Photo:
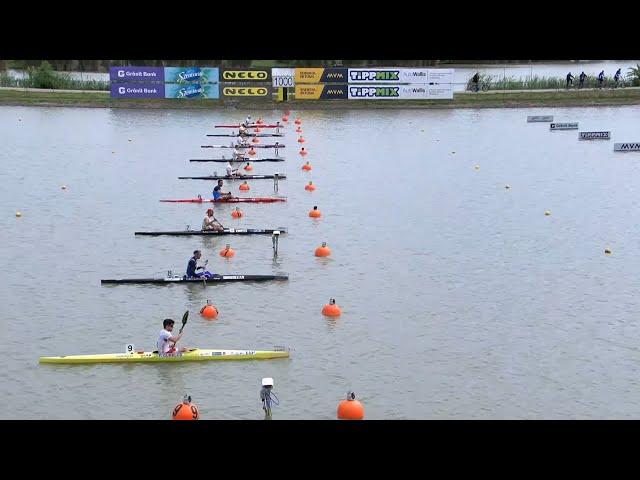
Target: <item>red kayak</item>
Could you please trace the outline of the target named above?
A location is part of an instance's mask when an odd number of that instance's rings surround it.
[[[253,124],[246,128],[249,128],[247,129],[260,128],[283,128],[287,125],[280,124],[282,125],[275,125],[257,124]],[[214,128],[239,128],[241,124],[235,124],[233,125],[215,125]]]
[[[160,200],[160,202],[183,203],[263,203],[286,202],[286,197],[239,197],[241,198],[221,199],[217,200],[206,198],[178,199]]]

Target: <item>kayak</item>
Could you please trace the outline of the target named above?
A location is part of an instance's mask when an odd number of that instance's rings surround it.
[[[190,159],[189,162],[212,162],[225,163],[230,161],[234,163],[243,162],[247,162],[251,163],[256,162],[280,162],[285,161],[285,157],[275,158],[266,158],[256,159],[249,157],[245,157],[241,159],[227,159],[223,158],[213,159]]]
[[[286,234],[287,232],[285,228],[280,228],[278,229],[227,229],[220,231],[207,230],[209,231],[197,230],[173,231],[161,231],[135,232],[135,235],[158,236],[162,235],[175,236],[190,236],[194,235],[211,236],[235,234],[245,235],[256,234],[264,234],[271,235],[275,232],[279,232],[281,234]]]
[[[270,148],[274,148],[278,149],[281,148],[285,148],[284,144],[261,145],[249,144],[243,145],[201,145],[201,148],[225,148],[248,149],[256,149],[261,148],[265,149]]]
[[[267,351],[253,350],[196,349],[193,349],[189,351],[175,356],[161,356],[154,352],[115,353],[111,354],[77,355],[67,356],[39,357],[39,363],[56,364],[84,364],[107,363],[140,363],[163,362],[182,362],[205,361],[240,360],[287,358],[291,355],[287,349]]]
[[[250,125],[246,128],[252,129],[250,128],[283,128],[286,126],[284,125],[278,125],[272,124],[268,125],[262,124],[248,124]],[[233,125],[214,125],[214,128],[239,128],[241,124],[235,124]]]
[[[239,136],[244,137],[255,137],[259,138],[278,137],[284,137],[283,133],[246,133]],[[207,134],[206,137],[236,137],[240,135],[232,133],[230,134]]]
[[[272,175],[248,175],[236,176],[220,175],[198,176],[190,176],[178,177],[178,179],[206,180],[217,180],[221,179],[226,180],[246,180],[269,179],[286,179],[286,174],[281,174],[277,173]]]
[[[159,200],[160,202],[183,203],[263,203],[286,202],[286,197],[238,197],[240,198],[218,199],[219,200],[201,198],[183,199],[171,199]]]
[[[241,275],[237,274],[227,275],[219,275],[213,274],[213,276],[207,277],[200,277],[186,278],[183,276],[172,276],[157,278],[141,278],[119,279],[102,279],[100,284],[149,284],[166,285],[183,283],[200,284],[207,285],[215,283],[246,281],[252,282],[259,281],[283,281],[288,280],[288,275]]]

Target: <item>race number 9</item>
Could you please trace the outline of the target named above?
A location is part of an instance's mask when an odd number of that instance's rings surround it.
[[[125,348],[126,353],[131,354],[132,354],[135,352],[135,348],[134,344],[127,344]]]

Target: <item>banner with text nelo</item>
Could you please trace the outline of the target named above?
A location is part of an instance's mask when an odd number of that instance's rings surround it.
[[[165,86],[165,98],[186,99],[204,98],[209,99],[219,99],[220,97],[219,84],[201,84],[197,83],[181,84],[171,84],[167,83]]]
[[[202,67],[164,67],[164,78],[166,83],[188,84],[198,83],[200,84],[219,83],[219,68]]]
[[[220,72],[220,82],[245,82],[249,81],[254,82],[271,82],[271,68],[223,68]]]
[[[348,99],[348,85],[318,84],[313,85],[295,85],[295,99],[307,100],[330,99]]]
[[[165,84],[159,83],[125,82],[112,82],[110,86],[111,92],[111,98],[139,98],[143,99],[158,98],[165,98]]]
[[[110,67],[110,82],[164,82],[164,67],[148,67],[126,66],[121,66],[119,67]]]
[[[264,86],[222,86],[222,96],[226,98],[237,97],[251,97],[255,99],[261,99],[270,100],[272,97],[272,88],[269,84]]]
[[[331,83],[348,83],[348,69],[345,67],[328,67],[326,68],[295,68],[295,84],[308,84]]]

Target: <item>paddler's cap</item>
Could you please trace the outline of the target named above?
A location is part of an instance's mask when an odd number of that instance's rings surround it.
[[[211,208],[210,207],[207,211],[207,214],[211,213],[212,215],[214,212],[215,211]]]
[[[263,378],[262,381],[262,386],[273,386],[273,379],[271,378]]]

